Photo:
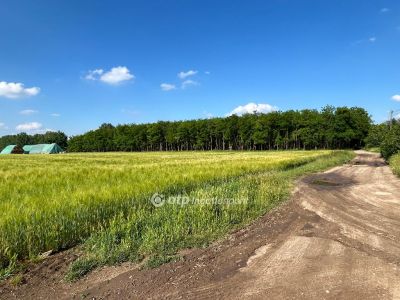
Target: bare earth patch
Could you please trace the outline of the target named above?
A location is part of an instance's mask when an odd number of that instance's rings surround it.
[[[7,283],[0,284],[0,299],[7,299],[162,299],[215,299],[219,298],[232,299],[400,299],[400,181],[376,154],[359,151],[353,163],[302,179],[298,184],[291,200],[267,214],[248,227],[232,234],[227,238],[205,249],[195,249],[182,252],[183,260],[167,264],[153,270],[141,270],[136,266],[129,264],[97,270],[78,282],[69,285],[62,280],[68,265],[75,257],[74,250],[50,256],[43,262],[28,269],[21,285],[14,287]]]

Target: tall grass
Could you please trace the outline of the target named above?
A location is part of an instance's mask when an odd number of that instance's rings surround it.
[[[264,192],[279,195],[282,188],[287,191],[281,177],[269,177],[292,170],[297,166],[305,166],[311,162],[345,156],[344,152],[320,151],[294,151],[290,152],[196,152],[174,153],[123,153],[89,154],[6,156],[0,156],[0,269],[17,260],[33,257],[42,252],[68,248],[82,242],[91,235],[98,233],[102,237],[101,248],[105,253],[116,246],[110,259],[102,258],[104,262],[124,260],[150,253],[155,253],[154,249],[170,249],[162,253],[187,245],[189,238],[197,243],[224,232],[233,224],[239,224],[266,209],[250,204],[242,207],[233,206],[227,210],[216,207],[205,207],[199,210],[197,206],[180,208],[174,206],[157,209],[147,200],[156,192],[168,195],[176,193],[210,193],[218,196],[242,193],[247,196],[262,185],[272,185]],[[259,178],[250,181],[242,178]]]
[[[389,161],[390,166],[395,174],[398,176],[400,176],[400,153],[399,153],[392,156]]]

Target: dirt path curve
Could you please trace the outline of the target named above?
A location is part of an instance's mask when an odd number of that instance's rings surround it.
[[[198,249],[183,254],[185,259],[180,262],[168,264],[156,269],[144,271],[115,268],[111,279],[103,276],[110,273],[110,268],[96,272],[81,282],[70,285],[46,279],[23,285],[16,289],[5,289],[3,295],[19,298],[77,298],[86,297],[90,299],[241,299],[400,299],[400,181],[376,154],[358,151],[356,159],[351,164],[335,168],[323,173],[307,177],[300,181],[292,199],[245,229],[232,234],[229,238],[206,249]]]

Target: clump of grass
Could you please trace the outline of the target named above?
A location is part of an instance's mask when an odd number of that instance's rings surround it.
[[[152,256],[146,261],[145,268],[150,269],[155,268],[167,263],[179,261],[181,258],[177,255],[168,255],[163,254],[159,255],[154,255]]]
[[[10,259],[3,259],[3,263],[0,268],[0,281],[4,280],[12,276],[18,272],[20,270],[21,266],[17,261],[17,255],[15,254],[11,256]]]
[[[74,263],[70,268],[66,276],[66,280],[70,282],[72,282],[82,277],[100,265],[97,259],[88,257],[87,257],[76,260]]]
[[[14,286],[17,286],[23,283],[24,279],[23,275],[22,274],[18,274],[14,276],[13,276],[10,281],[10,284]]]

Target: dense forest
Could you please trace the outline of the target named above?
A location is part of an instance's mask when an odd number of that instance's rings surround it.
[[[44,134],[29,135],[25,133],[0,137],[0,150],[10,144],[16,144],[22,146],[27,144],[56,143],[70,152],[139,151],[172,151],[195,150],[270,150],[293,149],[322,149],[361,148],[371,126],[371,118],[364,109],[356,107],[351,108],[326,106],[321,110],[310,110],[275,112],[264,114],[248,114],[241,116],[233,115],[229,117],[169,122],[160,121],[156,123],[119,125],[103,124],[97,129],[68,139],[63,132],[48,132]]]
[[[0,138],[0,151],[8,145],[17,145],[21,147],[25,145],[33,144],[37,144],[56,143],[64,149],[67,149],[68,143],[68,137],[63,132],[57,131],[59,132],[48,132],[41,134],[29,135],[25,133],[21,133],[16,135],[7,135]]]
[[[310,110],[275,112],[264,114],[248,114],[241,116],[234,115],[224,118],[216,118],[184,121],[168,122],[161,121],[149,124],[134,124],[114,126],[110,124],[103,124],[96,130],[90,131],[82,135],[71,137],[68,143],[68,151],[72,152],[111,151],[150,151],[213,150],[259,150],[302,149],[316,149],[359,148],[363,146],[371,124],[371,120],[368,114],[364,109],[355,107],[351,108],[345,107],[336,108],[328,106],[320,110]]]

